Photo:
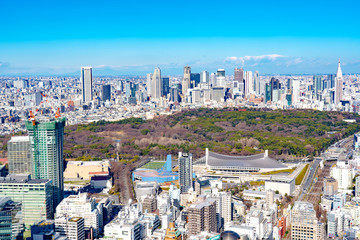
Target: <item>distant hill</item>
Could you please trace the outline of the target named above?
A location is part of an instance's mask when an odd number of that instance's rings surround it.
[[[336,141],[340,139],[360,131],[360,126],[356,123],[345,123],[343,119],[353,119],[360,120],[359,116],[351,113],[325,112],[306,110],[259,110],[251,109],[244,111],[228,108],[226,109],[200,109],[184,111],[173,115],[146,121],[138,118],[131,118],[115,122],[100,121],[89,124],[83,124],[66,127],[65,133],[64,154],[66,158],[74,158],[80,160],[91,160],[102,158],[115,157],[117,152],[115,140],[121,140],[119,149],[120,157],[124,162],[137,160],[138,156],[151,156],[164,158],[169,153],[175,155],[179,152],[190,152],[197,157],[203,156],[205,147],[215,152],[233,155],[249,155],[268,149],[274,157],[286,159],[311,155],[316,155]]]

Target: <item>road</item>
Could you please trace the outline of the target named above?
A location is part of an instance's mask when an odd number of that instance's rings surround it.
[[[298,196],[298,201],[302,201],[303,198],[306,193],[308,192],[312,182],[316,173],[316,171],[321,161],[321,159],[315,159],[312,163],[309,170],[307,177],[303,182],[304,183],[301,187],[301,191],[299,197]]]

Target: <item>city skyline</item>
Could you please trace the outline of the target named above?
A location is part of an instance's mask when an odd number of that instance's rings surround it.
[[[330,1],[319,3],[304,2],[291,4],[281,1],[276,4],[263,1],[255,3],[233,1],[220,4],[214,1],[191,3],[186,1],[181,3],[160,1],[153,3],[143,2],[139,4],[129,3],[119,3],[111,1],[101,5],[91,1],[86,4],[81,1],[75,3],[69,2],[59,5],[42,1],[31,3],[23,1],[20,9],[13,3],[7,2],[2,4],[3,13],[0,18],[4,25],[0,34],[0,75],[74,75],[81,66],[94,66],[94,76],[107,75],[144,75],[159,66],[166,74],[181,75],[184,66],[190,65],[194,72],[208,71],[215,72],[219,68],[225,69],[227,73],[232,72],[235,67],[241,67],[250,71],[258,71],[262,74],[309,74],[330,73],[336,69],[337,58],[341,57],[343,73],[358,73],[360,68],[360,34],[356,31],[359,20],[355,15],[360,3],[352,2],[345,5],[334,4]],[[160,14],[150,14],[155,8]],[[12,16],[16,11],[16,19]]]

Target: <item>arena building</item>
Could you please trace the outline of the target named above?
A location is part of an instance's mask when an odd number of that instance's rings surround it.
[[[282,164],[268,156],[268,149],[263,153],[253,155],[249,156],[232,156],[215,153],[210,151],[206,148],[205,156],[201,158],[194,162],[194,165],[200,165],[205,166],[208,170],[215,171],[218,173],[243,173],[260,172],[264,172],[285,169],[289,168],[286,165]]]

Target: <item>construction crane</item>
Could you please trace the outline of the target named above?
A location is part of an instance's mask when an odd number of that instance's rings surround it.
[[[40,103],[38,107],[37,109],[36,107],[34,114],[30,109],[29,114],[30,114],[29,121],[31,121],[33,126],[36,125],[36,116],[43,104],[47,103],[50,108],[52,109],[55,116],[55,120],[56,119],[61,117],[60,111],[60,107],[59,109],[58,107],[56,111],[52,103],[51,104],[48,98],[48,95],[46,94],[41,93],[43,99]]]

